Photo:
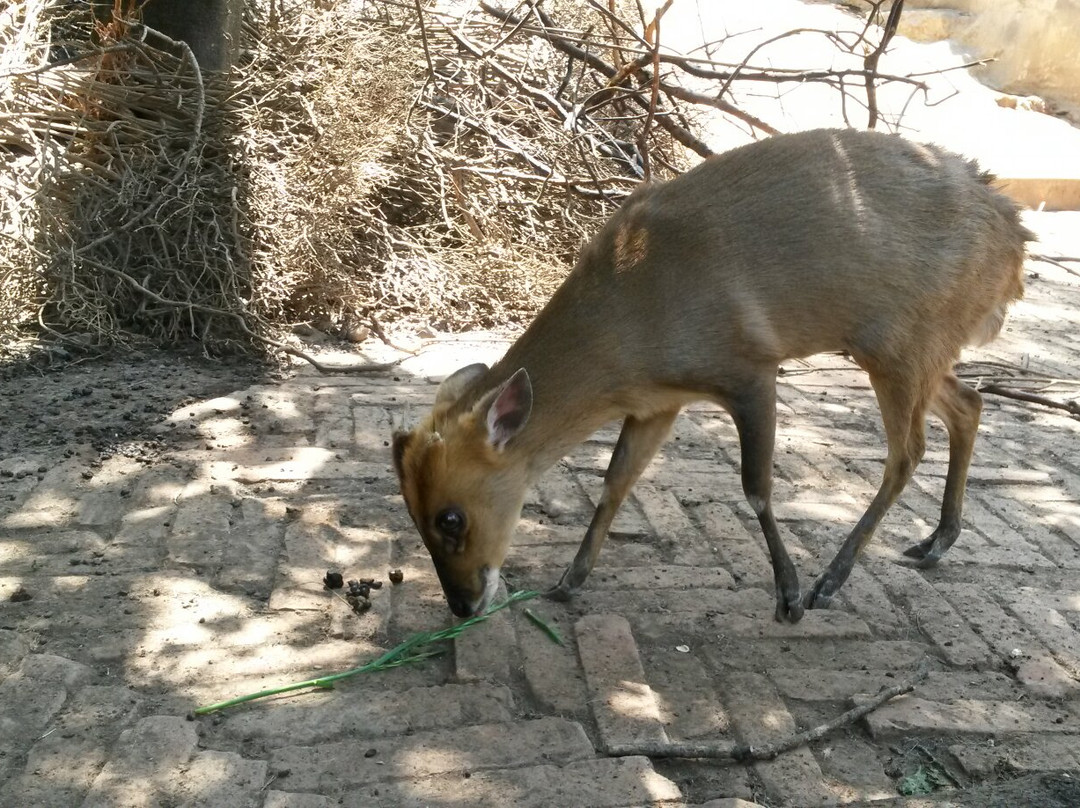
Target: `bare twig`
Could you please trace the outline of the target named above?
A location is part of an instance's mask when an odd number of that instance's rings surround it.
[[[673,0],[665,0],[664,4],[656,10],[653,20],[646,28],[644,39],[652,48],[651,61],[653,65],[653,77],[649,83],[650,93],[647,116],[638,136],[638,148],[641,155],[643,172],[645,181],[649,181],[651,174],[649,152],[649,130],[655,117],[659,100],[660,84],[659,63],[658,58],[660,50],[660,23],[663,16],[670,7]]]
[[[538,5],[533,7],[546,28],[547,32],[546,38],[551,42],[552,46],[564,53],[583,62],[609,79],[617,75],[617,70],[594,55],[574,45],[558,36],[553,30],[555,26]],[[688,131],[678,126],[666,116],[656,117],[657,123],[682,144],[703,157],[711,156],[712,151],[705,143]],[[486,2],[481,2],[480,6],[487,13],[499,19],[511,22],[519,21],[513,15],[495,7]],[[647,103],[636,94],[630,98],[643,109],[647,110]]]
[[[865,82],[868,113],[869,117],[867,126],[870,130],[875,128],[879,115],[877,100],[877,89],[876,84],[878,63],[896,32],[898,27],[904,0],[894,0],[889,15],[883,28],[882,36],[878,43],[864,59],[864,67],[866,71]],[[874,3],[874,13],[869,15],[868,22],[872,21],[880,4]]]
[[[1080,263],[1080,258],[1064,256],[1053,256],[1029,253],[1028,257],[1035,261],[1047,263],[1058,267],[1073,275],[1080,276],[1080,269],[1074,268],[1067,265],[1069,263]]]
[[[420,31],[423,48],[428,70],[428,76],[433,79],[435,75],[435,70],[428,41],[427,31],[424,21],[424,16],[421,9],[420,0],[414,0],[414,5],[417,22]]]
[[[893,698],[911,691],[929,675],[929,663],[924,659],[912,678],[902,683],[883,689],[875,696],[829,721],[775,742],[758,746],[747,746],[724,740],[674,743],[657,743],[649,742],[621,744],[607,747],[607,754],[615,756],[641,755],[659,758],[692,758],[731,759],[737,761],[754,761],[771,760],[783,753],[819,740],[840,728],[849,726],[874,711]]]
[[[1073,415],[1080,415],[1080,401],[1076,400],[1066,401],[1058,401],[1035,393],[1014,389],[999,383],[980,384],[976,389],[982,393],[988,393],[1016,400],[1037,404],[1051,408],[1064,410]]]

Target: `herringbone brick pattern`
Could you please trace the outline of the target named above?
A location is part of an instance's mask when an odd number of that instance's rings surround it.
[[[571,604],[530,603],[564,640],[559,646],[515,609],[460,637],[445,657],[350,681],[333,690],[273,699],[213,717],[185,719],[195,705],[356,665],[415,632],[450,625],[441,590],[396,491],[387,448],[391,425],[417,416],[433,400],[435,384],[405,367],[397,375],[321,377],[302,369],[281,383],[258,385],[178,410],[162,427],[170,450],[154,465],[120,455],[94,466],[78,453],[47,466],[30,456],[0,462],[0,806],[532,806],[736,805],[735,797],[774,806],[919,804],[898,790],[929,791],[930,804],[1074,804],[1061,770],[1080,778],[1080,423],[1063,411],[988,396],[971,478],[964,534],[939,568],[922,572],[904,564],[901,550],[934,528],[948,458],[943,429],[931,427],[927,459],[831,609],[790,625],[773,622],[772,571],[755,519],[741,498],[735,431],[725,414],[705,405],[689,409],[623,509],[584,593]],[[877,487],[885,449],[876,407],[864,378],[839,356],[788,365],[782,378],[775,507],[805,586],[826,563]],[[610,427],[569,455],[531,492],[504,576],[511,587],[542,588],[553,583],[576,549],[591,514],[617,430]],[[1076,277],[1042,264],[1003,339],[976,358],[1024,365],[1051,376],[1077,378],[1080,291]],[[912,673],[926,659],[931,673],[911,692],[820,741],[758,764],[654,759],[627,751],[646,743],[717,740],[760,746],[816,725]],[[373,592],[371,609],[359,615],[321,583],[327,569],[383,580],[396,567],[405,580]]]

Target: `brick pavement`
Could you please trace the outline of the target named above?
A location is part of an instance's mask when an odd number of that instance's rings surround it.
[[[341,684],[336,690],[278,698],[213,717],[185,719],[195,705],[352,666],[416,632],[451,623],[434,574],[397,495],[386,446],[392,422],[414,417],[433,400],[438,369],[500,352],[500,344],[475,342],[445,346],[392,375],[320,377],[302,368],[284,383],[258,385],[178,410],[161,427],[172,449],[152,466],[118,455],[97,466],[85,450],[49,466],[32,456],[0,460],[0,547],[0,808],[31,806],[544,806],[737,805],[928,804],[898,794],[899,785],[923,781],[935,786],[929,805],[1080,805],[1080,422],[1063,413],[988,396],[971,478],[965,532],[939,569],[919,571],[903,565],[900,551],[934,527],[948,457],[941,428],[931,427],[926,462],[832,608],[792,626],[772,622],[771,568],[755,520],[740,496],[734,428],[710,406],[691,407],[621,513],[587,590],[572,604],[532,603],[566,640],[558,647],[518,612],[504,612],[461,638],[447,657]],[[805,586],[822,568],[875,489],[885,453],[877,411],[864,379],[836,357],[788,365],[782,382],[775,508]],[[505,573],[514,588],[552,584],[580,542],[616,433],[607,428],[564,460],[532,491]],[[1050,375],[1076,378],[1080,293],[1077,277],[1041,263],[1002,340],[974,357],[1027,365]],[[823,721],[910,672],[929,658],[930,677],[859,724],[773,761],[751,764],[653,760],[626,751],[641,742],[720,740],[762,744]],[[384,585],[361,617],[320,584],[329,567],[359,579],[401,568],[405,582]]]

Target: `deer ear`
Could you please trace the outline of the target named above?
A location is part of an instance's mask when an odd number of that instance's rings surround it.
[[[392,444],[392,450],[393,464],[400,482],[404,476],[403,458],[407,445],[411,437],[411,433],[403,430],[398,430],[393,433]]]
[[[533,398],[531,382],[526,370],[522,368],[515,372],[506,382],[483,399],[477,408],[483,411],[486,407],[486,420],[488,439],[492,446],[498,450],[502,450],[508,442],[520,432],[525,425],[531,412]]]
[[[462,368],[452,374],[442,381],[437,391],[436,398],[436,404],[446,403],[456,401],[461,395],[469,384],[489,370],[488,365],[477,363]]]

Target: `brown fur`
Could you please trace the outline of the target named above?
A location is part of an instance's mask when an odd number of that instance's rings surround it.
[[[569,449],[612,418],[626,419],[600,507],[576,560],[559,586],[566,595],[587,576],[615,509],[659,445],[677,411],[691,400],[713,399],[731,412],[741,433],[744,489],[761,522],[777,574],[778,618],[799,619],[798,583],[770,511],[775,372],[781,361],[825,351],[847,351],[870,374],[889,436],[889,455],[883,487],[806,603],[822,606],[847,575],[851,563],[910,476],[923,453],[923,421],[927,410],[939,414],[949,427],[952,459],[941,524],[918,558],[933,564],[955,539],[978,413],[978,396],[955,380],[950,371],[964,345],[985,342],[1000,330],[1008,304],[1021,297],[1025,231],[1013,203],[994,191],[974,163],[936,148],[877,133],[821,130],[774,137],[711,159],[673,182],[640,188],[582,252],[576,267],[535,321],[493,369],[473,366],[447,382],[430,417],[394,446],[403,495],[443,578],[466,597],[481,597],[476,570],[501,565],[527,488]],[[484,424],[494,392],[522,367],[531,381],[531,416],[500,452],[491,444]],[[433,535],[432,518],[450,502],[467,511],[470,528],[463,547],[447,554]]]

